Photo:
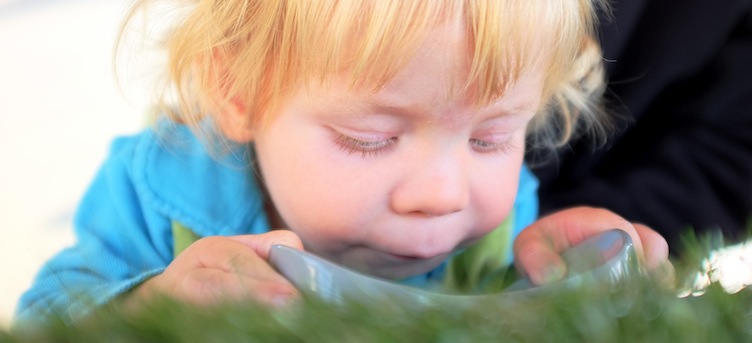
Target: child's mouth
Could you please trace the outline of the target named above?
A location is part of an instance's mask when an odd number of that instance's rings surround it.
[[[416,256],[404,255],[393,254],[393,256],[397,258],[397,259],[411,261],[421,260],[421,258]]]

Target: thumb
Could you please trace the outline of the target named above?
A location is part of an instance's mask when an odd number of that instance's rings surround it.
[[[575,207],[550,214],[533,223],[519,234],[514,243],[515,263],[518,269],[524,271],[533,283],[539,285],[559,280],[565,277],[567,273],[567,267],[560,253],[576,245],[587,238],[611,228],[618,228],[623,230],[631,236],[638,255],[642,255],[642,242],[632,223],[610,211],[603,209],[587,207]]]
[[[257,255],[266,260],[268,260],[270,250],[273,245],[283,245],[300,250],[304,250],[302,242],[298,236],[293,232],[288,230],[280,229],[261,234],[231,236],[230,239],[241,243],[252,249]]]
[[[518,270],[526,274],[532,283],[536,285],[542,285],[563,279],[567,273],[567,267],[550,238],[546,237],[538,232],[532,231],[528,231],[526,235],[519,235],[514,245],[515,257],[515,263]]]

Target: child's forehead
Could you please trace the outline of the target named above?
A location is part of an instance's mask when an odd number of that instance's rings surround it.
[[[572,44],[552,44],[556,24],[536,25],[529,22],[524,23],[516,15],[532,20],[531,14],[495,11],[503,17],[494,19],[477,18],[485,13],[473,13],[479,9],[469,6],[455,7],[455,12],[440,12],[440,17],[417,19],[397,12],[388,17],[382,27],[369,21],[349,32],[339,32],[336,25],[324,29],[308,43],[311,47],[300,51],[317,52],[313,57],[302,55],[297,57],[302,64],[304,82],[320,82],[346,70],[352,78],[350,82],[357,87],[379,89],[398,83],[404,70],[429,63],[434,64],[442,60],[448,60],[453,67],[440,72],[447,78],[448,93],[460,94],[472,88],[477,97],[476,103],[488,104],[499,98],[518,77],[529,69],[549,64],[557,46],[576,46],[574,39]],[[402,21],[402,26],[414,27],[410,32],[392,28]],[[423,77],[418,74],[406,76],[411,79]],[[525,6],[510,6],[510,12]],[[332,45],[332,41],[344,42],[346,44]],[[519,0],[501,1],[520,4]]]
[[[429,77],[425,83],[408,78],[406,82],[394,83],[390,82],[384,87],[377,89],[350,87],[345,77],[339,78],[340,82],[330,82],[323,85],[312,86],[303,89],[298,98],[305,102],[297,104],[309,110],[348,121],[379,120],[375,117],[424,119],[461,120],[479,120],[502,117],[531,115],[538,112],[542,99],[542,78],[540,72],[532,70],[523,74],[497,98],[485,103],[479,103],[476,95],[459,92],[449,93],[443,91],[450,88],[438,85],[442,80],[435,81]],[[461,85],[454,88],[459,91]]]
[[[284,9],[274,16],[244,21],[251,28],[233,36],[239,39],[222,47],[223,56],[228,56],[230,70],[227,97],[243,97],[254,102],[251,107],[261,108],[264,113],[274,113],[274,108],[301,85],[325,83],[332,76],[348,70],[353,86],[379,90],[394,79],[416,55],[422,53],[419,49],[436,28],[450,23],[455,30],[444,32],[445,36],[435,40],[436,45],[445,40],[459,39],[462,43],[450,49],[434,49],[427,54],[434,59],[454,58],[462,75],[448,75],[451,92],[459,94],[473,87],[476,104],[489,104],[502,96],[518,77],[532,66],[545,66],[544,86],[546,95],[559,85],[572,66],[573,61],[590,29],[587,17],[593,6],[588,0],[557,0],[552,7],[547,1],[513,0],[451,0],[431,1],[376,0],[369,1],[294,1],[277,3]]]
[[[479,96],[482,80],[471,80],[472,59],[471,48],[472,36],[463,20],[456,19],[439,23],[427,29],[421,41],[407,51],[399,68],[390,73],[374,74],[363,73],[354,68],[331,72],[322,82],[308,82],[308,93],[318,93],[311,97],[322,101],[329,99],[327,106],[346,107],[354,113],[381,113],[406,114],[439,112],[526,113],[535,112],[540,102],[543,79],[543,70],[536,64],[519,64],[520,69],[503,76],[504,89],[492,98],[484,99]]]

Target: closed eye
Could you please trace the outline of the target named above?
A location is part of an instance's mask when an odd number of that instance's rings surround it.
[[[396,143],[398,139],[397,137],[391,137],[387,139],[371,141],[357,139],[341,134],[337,134],[337,137],[334,142],[344,151],[349,154],[360,153],[364,157],[374,157],[386,151]]]
[[[477,139],[479,138],[472,138],[468,141],[472,149],[480,153],[502,153],[507,152],[515,147],[515,143],[510,139],[504,139],[500,141]]]

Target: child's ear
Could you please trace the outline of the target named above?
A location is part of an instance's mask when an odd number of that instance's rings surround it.
[[[246,101],[240,96],[230,96],[228,92],[230,76],[231,74],[228,69],[226,55],[217,50],[213,50],[210,58],[208,64],[197,62],[197,67],[201,72],[203,68],[208,68],[209,79],[207,80],[210,94],[214,99],[228,99],[223,103],[212,105],[218,107],[214,110],[216,115],[216,123],[223,136],[239,143],[245,143],[253,140],[253,122],[252,117],[248,111],[248,107]]]
[[[218,116],[217,121],[220,129],[225,137],[231,140],[241,143],[246,143],[252,141],[254,137],[254,130],[252,121],[244,101],[238,100],[236,99],[229,102],[222,108]]]

